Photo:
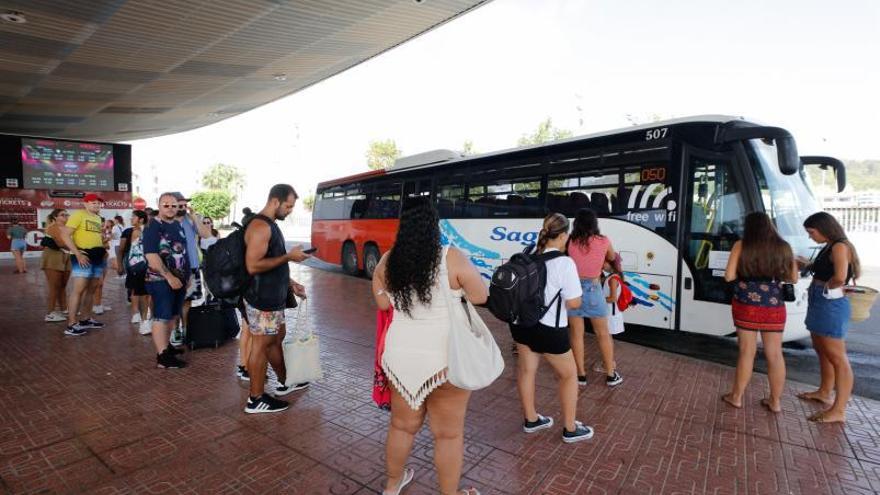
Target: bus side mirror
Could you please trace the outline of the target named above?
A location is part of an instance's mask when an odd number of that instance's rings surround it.
[[[807,166],[814,165],[819,166],[820,169],[825,170],[833,168],[837,184],[837,192],[840,193],[845,189],[846,183],[846,172],[844,163],[842,161],[832,157],[820,156],[803,156],[800,158],[802,166]]]
[[[793,175],[801,169],[801,161],[797,151],[796,143],[792,135],[784,129],[778,127],[758,126],[743,127],[727,125],[723,125],[718,128],[715,140],[718,144],[755,139],[773,140],[776,146],[778,163],[781,172],[786,175]]]

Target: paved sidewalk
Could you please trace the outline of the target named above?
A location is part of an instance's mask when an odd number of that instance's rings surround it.
[[[234,341],[216,350],[198,350],[184,356],[191,366],[184,370],[156,370],[151,341],[139,335],[129,320],[120,281],[108,279],[104,297],[114,309],[103,316],[109,327],[82,337],[64,337],[62,324],[43,323],[44,279],[33,260],[28,275],[13,275],[10,262],[0,263],[0,358],[0,492],[118,494],[141,493],[320,494],[377,493],[384,480],[384,438],[389,417],[370,402],[374,313],[367,281],[304,267],[294,267],[294,276],[306,284],[312,296],[311,321],[321,336],[325,380],[291,396],[292,410],[274,415],[245,415],[242,410],[247,391],[234,375],[238,351]],[[804,419],[818,407],[798,400],[793,395],[807,386],[789,382],[781,415],[773,415],[758,404],[767,391],[765,376],[756,374],[740,411],[719,401],[732,379],[732,368],[619,342],[617,359],[626,381],[614,390],[607,389],[600,374],[593,374],[579,401],[579,418],[597,429],[594,439],[575,445],[561,443],[559,427],[532,435],[523,435],[508,332],[488,316],[508,364],[503,376],[488,389],[473,394],[467,419],[463,486],[475,485],[485,493],[561,494],[758,493],[827,494],[880,492],[880,402],[855,397],[847,425],[814,425]],[[410,465],[416,469],[416,480],[406,494],[436,493],[430,435],[426,428],[417,438]],[[542,414],[560,417],[553,378],[545,364],[539,374],[537,395]],[[587,339],[590,369],[597,359],[593,337]]]

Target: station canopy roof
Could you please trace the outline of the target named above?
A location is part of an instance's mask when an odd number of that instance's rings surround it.
[[[208,125],[261,106],[339,73],[489,1],[485,0],[74,0],[9,0],[0,3],[0,128],[0,132],[74,139],[118,142],[171,134]]]

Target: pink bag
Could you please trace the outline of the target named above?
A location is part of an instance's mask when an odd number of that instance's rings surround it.
[[[390,410],[391,395],[390,385],[381,365],[382,358],[384,351],[386,334],[393,318],[393,306],[386,310],[377,310],[376,349],[374,363],[374,380],[372,394],[372,398],[378,407],[386,410]]]

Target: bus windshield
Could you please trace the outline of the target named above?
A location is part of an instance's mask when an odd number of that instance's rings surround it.
[[[811,257],[816,246],[808,237],[803,227],[803,222],[807,216],[820,210],[819,205],[808,185],[806,175],[802,168],[797,174],[785,175],[779,169],[775,145],[766,142],[760,139],[750,140],[756,159],[755,172],[765,210],[774,220],[780,235],[791,245],[795,255]]]

